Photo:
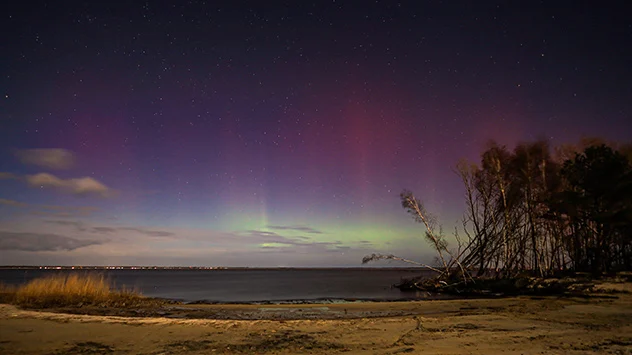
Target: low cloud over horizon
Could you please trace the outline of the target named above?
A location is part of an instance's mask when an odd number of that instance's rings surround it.
[[[347,243],[337,240],[312,240],[309,233],[318,229],[302,225],[275,225],[277,231],[261,230],[224,231],[209,229],[163,228],[151,228],[140,226],[97,223],[78,219],[40,219],[29,227],[21,227],[14,231],[16,225],[6,222],[0,222],[0,254],[4,263],[32,265],[47,264],[43,260],[67,260],[65,264],[90,264],[90,260],[98,260],[97,264],[130,264],[144,265],[134,257],[152,257],[155,261],[149,264],[172,265],[186,265],[190,264],[216,266],[256,266],[359,265],[363,255],[375,251],[377,246],[365,240]],[[204,264],[199,263],[204,254],[207,258]],[[193,257],[198,261],[194,263],[186,255]]]
[[[44,251],[71,251],[86,246],[102,244],[102,241],[94,240],[82,240],[49,233],[26,233],[16,232],[0,231],[0,251],[10,250],[35,252]]]

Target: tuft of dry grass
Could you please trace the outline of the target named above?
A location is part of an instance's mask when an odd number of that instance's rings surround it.
[[[139,293],[128,290],[116,290],[108,280],[101,274],[79,274],[57,275],[36,279],[14,289],[6,288],[9,302],[25,307],[34,308],[46,308],[76,306],[125,306],[132,303],[136,303],[143,298]]]

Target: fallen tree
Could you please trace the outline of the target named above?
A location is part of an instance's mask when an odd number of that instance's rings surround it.
[[[463,243],[456,233],[458,248],[452,251],[448,248],[448,242],[441,232],[437,233],[435,219],[427,213],[421,201],[414,196],[412,192],[405,190],[400,194],[401,203],[408,213],[412,215],[415,221],[424,225],[425,229],[425,238],[432,246],[436,252],[441,263],[441,267],[435,267],[408,259],[403,258],[390,254],[372,254],[363,258],[363,264],[379,260],[390,260],[401,261],[426,268],[437,273],[437,276],[431,280],[412,279],[395,286],[403,290],[416,288],[421,289],[435,290],[446,286],[465,285],[476,282],[468,270],[468,265],[464,265],[461,260],[471,247],[471,239],[468,243]],[[422,282],[428,285],[421,287]]]

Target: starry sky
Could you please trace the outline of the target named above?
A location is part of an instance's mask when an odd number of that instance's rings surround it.
[[[391,253],[429,263],[434,256],[423,239],[423,230],[401,208],[398,195],[404,188],[413,190],[450,234],[464,210],[463,190],[454,168],[459,159],[476,161],[490,138],[511,147],[518,142],[546,138],[554,145],[576,141],[583,136],[597,136],[616,141],[630,141],[632,134],[632,28],[624,2],[528,1],[336,1],[11,1],[0,7],[0,264],[267,266],[358,266],[366,253]]]

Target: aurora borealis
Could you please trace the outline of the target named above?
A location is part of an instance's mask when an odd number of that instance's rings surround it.
[[[489,138],[510,146],[520,141],[546,138],[554,145],[593,135],[620,142],[632,139],[632,28],[622,2],[603,2],[597,7],[560,0],[551,4],[453,1],[179,2],[130,1],[123,3],[34,1],[1,5],[0,86],[0,264],[267,266],[359,266],[362,256],[374,252],[391,253],[428,263],[433,257],[422,238],[422,231],[400,207],[398,195],[404,187],[415,192],[439,219],[447,234],[458,224],[463,208],[461,183],[453,168],[460,158],[476,161]]]

